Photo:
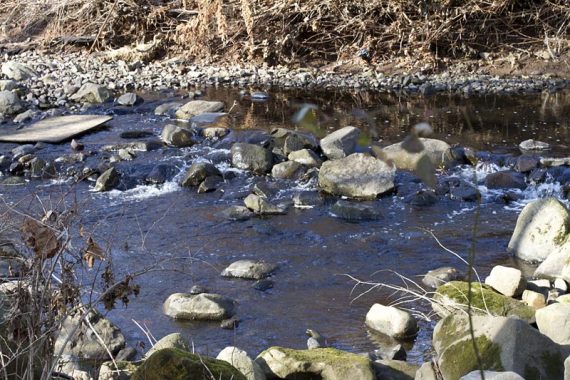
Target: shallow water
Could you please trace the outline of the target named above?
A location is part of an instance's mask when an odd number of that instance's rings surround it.
[[[426,230],[432,231],[445,246],[465,258],[472,244],[473,229],[479,212],[475,243],[476,267],[483,278],[495,264],[516,265],[531,275],[533,267],[509,257],[506,250],[518,213],[525,203],[539,196],[551,195],[562,197],[561,186],[555,182],[531,187],[522,192],[520,201],[506,204],[500,199],[504,191],[489,191],[482,185],[485,175],[501,168],[493,165],[459,168],[437,175],[441,177],[458,176],[477,184],[483,195],[480,209],[475,203],[441,200],[431,207],[415,208],[392,194],[375,201],[384,214],[382,220],[352,223],[333,217],[328,210],[334,199],[328,199],[323,206],[310,209],[290,209],[287,215],[251,219],[244,222],[228,222],[219,213],[229,206],[240,204],[254,182],[266,180],[232,169],[224,160],[214,159],[221,171],[233,170],[237,176],[223,186],[223,191],[206,194],[180,188],[174,180],[159,186],[140,186],[124,192],[92,193],[89,182],[74,184],[64,181],[31,181],[25,186],[0,188],[3,200],[24,209],[56,208],[64,198],[68,207],[76,206],[80,211],[77,224],[94,233],[101,245],[110,248],[116,277],[152,266],[153,270],[137,278],[142,290],[125,308],[120,305],[107,315],[121,327],[132,346],[148,345],[146,335],[132,320],[138,322],[157,338],[172,332],[181,332],[200,352],[215,355],[225,346],[236,345],[255,355],[272,344],[300,348],[306,347],[305,329],[310,328],[320,331],[333,346],[355,352],[366,352],[374,349],[379,338],[368,333],[363,319],[372,304],[397,301],[390,291],[357,284],[353,278],[364,281],[402,284],[392,270],[417,282],[427,270],[450,265],[465,270],[461,260],[444,251]],[[494,96],[466,99],[442,96],[425,99],[362,93],[332,93],[272,92],[269,102],[256,103],[241,99],[235,90],[207,89],[204,99],[223,100],[233,111],[227,125],[235,129],[227,140],[258,138],[257,130],[269,131],[276,127],[296,128],[290,118],[305,102],[319,106],[319,123],[309,131],[320,137],[339,127],[355,125],[364,131],[360,149],[365,150],[370,141],[380,141],[384,144],[400,141],[413,123],[426,120],[432,124],[437,138],[497,154],[518,155],[517,144],[531,137],[553,144],[552,155],[565,156],[570,135],[570,93],[564,93],[502,98]],[[171,293],[188,291],[196,283],[238,301],[237,316],[241,321],[236,331],[222,330],[217,322],[174,321],[163,314],[161,305]],[[104,145],[127,141],[118,136],[124,130],[148,130],[158,135],[168,119],[152,115],[155,106],[179,94],[161,94],[141,94],[148,101],[132,110],[120,107],[100,107],[90,111],[115,114],[109,128],[81,137],[88,150],[97,151]],[[175,164],[181,173],[194,161],[227,155],[229,145],[223,141],[218,145],[141,152],[134,161],[119,164],[122,171],[135,171],[161,161]],[[280,264],[272,278],[275,287],[265,292],[252,289],[250,281],[225,279],[218,274],[232,262],[246,257]],[[410,362],[420,362],[429,356],[434,320],[421,322],[421,332],[413,345],[408,345]],[[68,144],[45,146],[37,155],[43,158],[54,158],[71,152]],[[276,200],[287,200],[300,188],[297,183],[281,183]],[[419,314],[429,315],[430,305],[415,302],[404,305]],[[79,280],[88,283],[101,267],[82,274]],[[2,143],[0,150],[7,151],[16,145]],[[94,157],[86,160],[95,165],[100,158]]]

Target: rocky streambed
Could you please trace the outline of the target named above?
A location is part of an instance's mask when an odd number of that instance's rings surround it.
[[[535,96],[463,98],[448,89],[445,96],[401,99],[399,94],[291,92],[251,89],[240,92],[203,86],[181,91],[180,73],[159,84],[144,85],[149,68],[123,68],[135,77],[109,70],[78,69],[76,79],[59,74],[61,62],[29,64],[31,72],[3,82],[4,134],[25,130],[42,118],[72,113],[113,116],[103,126],[62,143],[1,144],[2,198],[10,208],[26,204],[27,211],[76,209],[81,214],[81,225],[108,248],[117,277],[153,265],[154,270],[137,279],[141,293],[125,309],[119,307],[91,321],[112,337],[108,344],[116,360],[150,357],[145,328],[158,338],[166,336],[162,351],[141,364],[120,363],[135,378],[172,375],[156,374],[157,363],[181,363],[202,372],[202,360],[186,352],[192,346],[203,356],[216,356],[225,346],[236,346],[252,355],[261,353],[254,365],[244,352],[227,347],[221,355],[249,378],[284,377],[303,371],[325,379],[433,376],[431,365],[418,366],[436,357],[437,369],[445,378],[456,379],[477,367],[465,341],[465,319],[460,315],[467,287],[463,281],[476,221],[475,265],[485,286],[474,285],[475,301],[477,340],[484,349],[486,369],[515,371],[526,378],[562,378],[567,343],[545,326],[568,328],[563,304],[566,281],[567,198],[570,170],[566,156],[569,133],[567,93],[549,93],[563,82],[546,78],[531,91],[545,91]],[[75,358],[105,360],[110,353],[97,347],[88,353],[82,340],[65,354],[71,364],[62,372],[85,369]],[[241,375],[231,367],[213,361],[205,366],[222,378]],[[415,288],[411,303],[388,287],[374,287],[378,283]],[[79,281],[90,285],[98,272],[85,269]],[[431,124],[432,133],[423,138],[426,129],[411,127],[424,120]],[[205,72],[200,83],[226,83]],[[531,282],[536,277],[559,278],[558,282]],[[161,92],[131,92],[137,88],[165,89]],[[523,341],[531,341],[534,350],[520,350]],[[421,302],[421,298],[434,296],[436,303]],[[271,84],[238,80],[235,84]],[[529,203],[538,198],[550,199],[545,203]],[[402,281],[392,270],[410,279]],[[122,329],[109,327],[109,319]],[[458,255],[447,253],[440,243]]]

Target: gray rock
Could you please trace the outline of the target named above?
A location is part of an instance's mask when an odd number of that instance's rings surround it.
[[[423,363],[417,371],[414,379],[417,380],[438,380],[438,378],[431,362],[425,362],[427,363]]]
[[[197,192],[201,194],[202,193],[212,192],[217,190],[221,183],[223,183],[223,177],[219,176],[209,176],[201,182],[198,188]]]
[[[244,206],[230,206],[221,213],[227,219],[237,221],[244,221],[250,219],[255,214],[251,210]]]
[[[20,81],[34,77],[38,76],[37,72],[27,65],[14,61],[8,61],[3,64],[1,69],[2,73],[9,79],[14,79],[12,80]]]
[[[244,203],[247,208],[251,210],[255,213],[261,215],[274,215],[285,214],[286,210],[283,208],[272,204],[263,198],[258,196],[259,195],[251,194],[244,199]]]
[[[128,361],[109,361],[103,363],[100,368],[98,380],[130,380],[133,374],[141,363],[135,363]]]
[[[519,149],[524,152],[529,151],[549,150],[551,146],[547,143],[531,139],[523,141],[519,145]]]
[[[235,302],[230,299],[217,294],[205,293],[194,295],[183,293],[176,293],[169,296],[163,306],[164,313],[169,316],[176,319],[205,320],[222,320],[230,317],[234,314]]]
[[[434,289],[450,281],[462,280],[464,275],[455,268],[451,267],[443,267],[428,271],[426,275],[422,279],[422,283],[427,286]]]
[[[347,126],[332,133],[320,140],[320,145],[323,152],[329,159],[338,159],[343,158],[353,153],[355,149],[357,141],[360,135],[360,129],[351,126]]]
[[[391,160],[398,169],[405,170],[415,171],[421,158],[425,155],[427,155],[434,165],[436,167],[444,166],[449,155],[445,154],[451,149],[450,145],[443,141],[435,139],[423,138],[419,138],[419,140],[423,146],[423,150],[419,152],[411,152],[407,150],[406,145],[401,142],[382,148],[385,160]]]
[[[12,80],[0,80],[0,91],[11,91],[17,88],[18,84],[16,81]]]
[[[31,120],[35,115],[36,113],[32,110],[28,110],[24,112],[17,115],[16,116],[13,121],[18,124],[20,123],[24,123]]]
[[[405,361],[407,358],[407,354],[405,349],[402,344],[394,344],[381,347],[373,351],[374,360],[398,360]]]
[[[65,319],[55,342],[54,351],[59,352],[63,349],[63,354],[76,356],[82,359],[99,360],[110,360],[107,348],[112,355],[116,355],[125,345],[125,338],[118,328],[96,311],[90,311],[85,319],[90,323],[82,322],[79,314]],[[104,342],[105,348],[100,342],[99,338]]]
[[[322,165],[322,161],[318,155],[312,150],[308,149],[300,149],[302,150],[292,151],[288,156],[288,160],[293,161],[308,167],[314,167],[318,168]]]
[[[353,198],[368,199],[374,199],[379,195],[388,192],[394,188],[394,184],[395,168],[388,165],[383,161],[362,153],[355,153],[345,158],[341,159],[324,162],[319,172],[318,181],[320,187],[325,191],[332,194]]]
[[[292,152],[307,148],[316,148],[312,141],[307,137],[298,133],[290,132],[285,138],[283,145],[283,152],[286,157]]]
[[[259,280],[268,276],[277,269],[276,265],[260,261],[248,260],[240,260],[233,263],[223,270],[221,274],[224,277],[242,278],[245,279]]]
[[[343,200],[338,200],[331,208],[332,214],[342,219],[349,221],[354,221],[377,220],[383,218],[383,215],[378,205],[358,202]]]
[[[540,332],[547,336],[555,342],[562,345],[570,345],[570,304],[562,303],[554,303],[536,311],[536,322]]]
[[[277,347],[272,347],[261,353],[255,360],[260,366],[268,378],[272,378],[287,379],[291,378],[308,379],[315,378],[325,380],[345,380],[349,379],[368,380],[375,380],[376,377],[370,361],[366,358],[359,355],[341,351],[333,348],[321,348],[310,350],[299,350]]]
[[[178,170],[175,166],[168,164],[161,164],[163,163],[155,165],[151,171],[145,179],[146,182],[152,184],[161,184],[166,182],[170,180],[177,174]]]
[[[485,380],[526,380],[521,376],[514,372],[506,371],[508,372],[501,372],[485,370],[484,375]],[[480,380],[482,379],[480,371],[476,370],[477,371],[473,371],[466,375],[461,377],[460,380]]]
[[[218,112],[223,111],[225,105],[221,102],[217,101],[194,100],[185,104],[178,109],[175,114],[178,119],[188,120],[193,117],[199,115],[203,113]]]
[[[105,102],[111,98],[111,93],[108,88],[102,85],[91,83],[86,83],[74,94],[70,98],[71,100],[78,101],[95,104],[100,104]]]
[[[239,325],[240,320],[238,318],[234,317],[226,319],[225,319],[221,321],[220,326],[222,329],[231,330],[232,330],[236,329]]]
[[[143,100],[134,93],[126,93],[122,95],[116,100],[119,105],[128,106],[133,106],[139,103]]]
[[[222,177],[222,174],[213,164],[200,162],[192,164],[186,173],[181,183],[182,187],[193,187],[198,186],[207,178],[213,176]]]
[[[94,187],[94,191],[101,192],[109,191],[114,189],[118,187],[120,183],[121,175],[114,167],[107,170],[99,176]]]
[[[154,111],[154,114],[158,116],[166,115],[170,116],[174,116],[175,112],[182,106],[182,103],[176,102],[169,102],[164,104],[163,104],[156,107]]]
[[[478,344],[484,370],[512,371],[527,378],[546,379],[561,379],[563,375],[563,362],[568,350],[557,344],[521,319],[515,318],[484,316],[472,316],[475,339]],[[458,379],[478,368],[469,331],[469,321],[467,316],[458,314],[449,316],[439,321],[435,328],[433,338],[433,345],[438,357],[438,367],[444,379]]]
[[[373,363],[377,379],[404,380],[414,380],[415,375],[419,368],[419,366],[414,364],[403,362],[405,361],[385,360],[378,360]]]
[[[208,289],[203,286],[199,285],[193,285],[190,290],[190,294],[193,295],[195,295],[203,293],[208,293]]]
[[[323,204],[323,199],[318,192],[312,191],[301,191],[303,192],[296,193],[293,197],[293,203],[296,208],[312,208],[319,205]]]
[[[2,241],[0,244],[0,279],[5,279],[14,277],[18,277],[22,274],[22,270],[26,268],[26,261],[24,256],[20,253],[16,249],[12,243],[7,241]]]
[[[391,306],[386,306],[379,304],[374,304],[366,315],[366,325],[370,328],[375,331],[396,339],[409,339],[414,338],[417,334],[419,329],[416,321],[413,316],[409,313]]]
[[[290,179],[295,180],[304,174],[305,170],[304,166],[294,161],[287,161],[274,165],[271,171],[272,176],[277,179]]]
[[[485,180],[485,186],[490,189],[510,189],[515,188],[519,189],[524,190],[527,186],[524,175],[513,171],[506,170],[488,174]]]
[[[543,261],[553,252],[560,249],[570,231],[570,215],[564,205],[554,198],[544,198],[532,202],[526,205],[518,217],[515,229],[508,245],[508,250],[513,253],[516,257],[532,262]]]
[[[189,346],[187,340],[183,338],[180,333],[173,333],[163,337],[159,340],[145,353],[144,357],[147,358],[151,356],[154,353],[162,349],[171,348],[175,348],[187,351],[189,350]]]
[[[207,127],[202,130],[202,136],[206,138],[211,140],[215,140],[220,139],[224,137],[229,134],[230,130],[228,128],[222,127]]]
[[[255,282],[251,287],[256,290],[261,291],[265,291],[273,288],[274,284],[273,280],[263,279]]]
[[[537,168],[540,163],[540,159],[535,156],[523,155],[518,157],[514,168],[517,172],[527,173]]]
[[[246,352],[236,347],[229,346],[223,349],[218,355],[216,359],[227,362],[237,369],[249,380],[265,380],[266,378],[265,374],[257,362],[251,359]]]
[[[193,135],[193,131],[188,129],[184,128],[171,124],[167,124],[163,129],[161,133],[161,138],[166,144],[177,147],[187,147],[196,144],[196,142]]]
[[[264,174],[270,171],[273,165],[273,160],[272,153],[268,150],[258,145],[245,143],[234,143],[231,149],[232,161],[233,166],[239,169],[252,171],[256,174]]]
[[[10,91],[0,91],[0,114],[8,115],[12,115],[17,113],[21,111],[23,107],[18,96],[14,93]]]
[[[498,265],[492,268],[490,275],[485,279],[485,283],[489,285],[502,294],[509,297],[519,297],[526,288],[526,280],[521,271],[515,268],[506,267]]]

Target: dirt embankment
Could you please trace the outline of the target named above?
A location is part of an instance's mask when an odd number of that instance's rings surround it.
[[[388,74],[407,72],[422,72],[427,74],[446,70],[498,75],[524,75],[547,74],[570,79],[570,3],[566,0],[390,0],[162,0],[64,0],[4,0],[0,5],[0,51],[9,53],[29,49],[45,49],[51,52],[68,49],[81,49],[91,52],[112,51],[110,58],[152,60],[181,55],[193,62],[222,64],[237,63],[260,66],[317,67],[333,72],[358,72],[370,67]]]

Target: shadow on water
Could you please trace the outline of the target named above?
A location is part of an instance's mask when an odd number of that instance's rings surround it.
[[[132,320],[136,320],[158,337],[177,331],[192,341],[199,352],[215,355],[226,345],[237,345],[254,355],[272,345],[306,348],[305,329],[317,329],[336,347],[356,352],[365,352],[375,349],[375,338],[369,335],[363,319],[374,302],[387,303],[394,300],[389,291],[374,291],[357,298],[366,288],[357,286],[346,274],[368,281],[395,281],[390,270],[419,281],[428,270],[443,266],[454,266],[464,269],[458,259],[446,253],[423,229],[432,230],[445,246],[466,258],[474,219],[474,204],[444,199],[429,207],[414,207],[396,196],[388,195],[375,202],[385,215],[381,220],[351,223],[332,217],[328,211],[332,200],[314,209],[290,209],[286,215],[235,222],[226,221],[220,214],[227,206],[240,204],[254,180],[248,173],[237,172],[236,178],[225,184],[222,191],[198,195],[194,189],[181,189],[175,182],[161,187],[141,186],[125,192],[92,193],[88,181],[71,186],[67,183],[31,181],[26,186],[2,187],[0,191],[6,202],[30,209],[40,198],[46,207],[64,197],[80,209],[81,224],[110,246],[113,253],[113,265],[117,273],[128,273],[168,258],[174,260],[139,278],[142,293],[125,308],[120,306],[107,314],[121,327],[131,344],[138,346],[147,339]],[[564,155],[570,132],[570,93],[544,94],[508,98],[493,96],[465,99],[454,97],[410,98],[364,93],[334,93],[274,92],[268,102],[257,103],[241,99],[235,90],[209,89],[204,98],[224,101],[233,113],[223,122],[242,133],[272,130],[277,127],[296,128],[290,118],[303,104],[312,103],[319,107],[317,129],[311,131],[319,137],[346,125],[359,126],[367,138],[363,141],[380,141],[384,144],[400,141],[414,123],[427,120],[433,125],[436,138],[482,150],[516,155],[519,141],[531,138],[553,143],[553,154]],[[189,291],[193,285],[200,285],[238,301],[237,317],[242,321],[235,331],[222,330],[217,322],[174,321],[163,314],[161,306],[170,293]],[[482,206],[475,264],[483,276],[496,264],[521,265],[530,274],[533,267],[523,265],[505,253],[520,207],[507,207],[498,197],[488,196]],[[99,153],[103,145],[127,142],[119,136],[124,131],[145,130],[157,135],[168,120],[152,113],[156,105],[176,98],[176,94],[143,94],[147,101],[133,110],[110,108],[115,115],[108,128],[81,137],[86,150],[97,152],[84,163],[96,167],[106,153]],[[120,169],[131,172],[150,167],[159,162],[171,163],[181,172],[197,157],[225,156],[215,162],[224,170],[228,171],[227,152],[202,147],[179,150],[170,148],[138,153],[136,160],[118,165]],[[252,289],[250,281],[222,279],[220,272],[233,261],[249,258],[280,264],[272,278],[275,287],[264,292]],[[421,322],[421,332],[408,355],[409,360],[419,362],[429,353],[433,322]],[[46,159],[53,159],[70,153],[69,144],[46,146],[37,153]],[[295,183],[282,183],[278,198],[290,199]],[[410,306],[423,313],[429,312],[429,305],[417,303]],[[0,152],[11,150],[15,144],[1,144]],[[85,273],[84,281],[89,281],[93,274]],[[110,112],[98,107],[97,112]]]

